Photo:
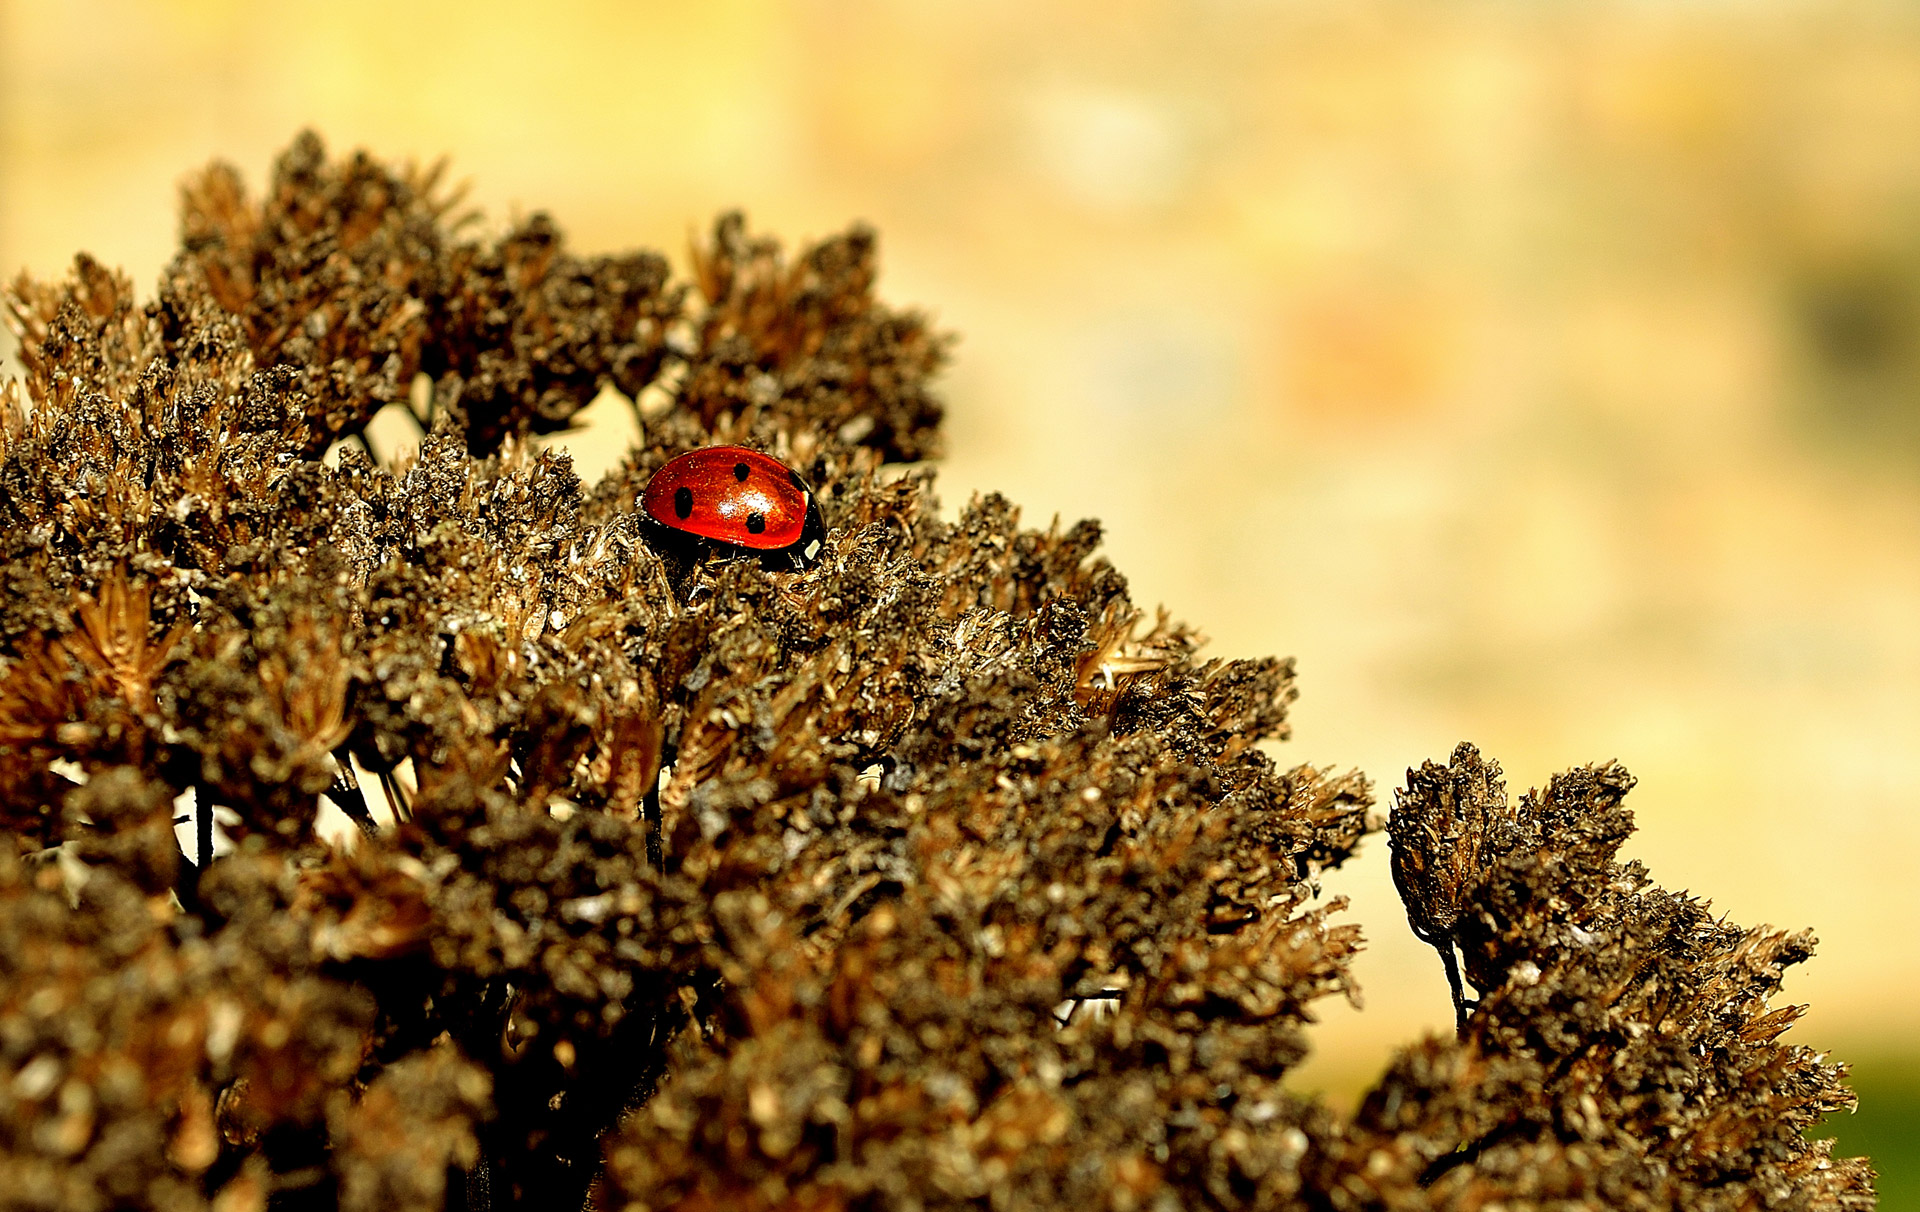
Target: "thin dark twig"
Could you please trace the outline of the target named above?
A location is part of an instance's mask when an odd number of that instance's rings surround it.
[[[391,769],[381,770],[379,776],[382,789],[388,801],[396,823],[410,822],[413,818],[409,797]]]
[[[339,769],[328,796],[360,829],[365,837],[377,836],[378,828],[369,802],[354,770],[349,750],[345,745],[332,751]]]

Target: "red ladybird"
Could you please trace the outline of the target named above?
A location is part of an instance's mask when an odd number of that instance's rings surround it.
[[[641,498],[642,515],[665,531],[758,555],[766,567],[804,570],[817,558],[826,532],[812,491],[798,475],[773,457],[742,446],[716,446],[689,451],[668,461],[648,482]]]

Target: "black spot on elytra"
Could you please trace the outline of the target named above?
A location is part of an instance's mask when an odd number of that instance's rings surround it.
[[[763,533],[766,528],[766,520],[765,515],[757,511],[748,513],[746,521],[746,526],[749,532],[756,535]]]
[[[743,462],[734,464],[733,471],[734,476],[737,481],[744,482],[748,479],[750,472],[748,465]]]
[[[676,516],[684,521],[690,517],[693,507],[693,496],[690,488],[683,486],[675,489],[673,505]]]

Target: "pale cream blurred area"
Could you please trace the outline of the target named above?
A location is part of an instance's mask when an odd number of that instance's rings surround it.
[[[1593,3],[1225,0],[474,3],[0,2],[0,271],[55,275],[83,248],[151,283],[172,247],[176,182],[212,156],[233,160],[255,186],[300,126],[390,158],[447,156],[494,222],[546,208],[582,248],[659,247],[684,266],[689,231],[737,205],[760,227],[797,240],[868,220],[882,233],[884,295],[963,334],[944,388],[952,412],[940,493],[951,510],[976,491],[1003,490],[1037,523],[1097,515],[1137,595],[1201,626],[1218,655],[1293,654],[1303,690],[1282,760],[1364,768],[1387,800],[1407,767],[1470,739],[1504,763],[1516,792],[1567,766],[1617,757],[1640,777],[1633,857],[1742,922],[1816,928],[1822,947],[1786,993],[1812,1005],[1801,1041],[1869,1056],[1920,1041],[1920,350],[1920,9],[1840,0]],[[1364,1011],[1329,1008],[1307,1082],[1346,1091],[1378,1070],[1391,1044],[1450,1021],[1439,963],[1408,934],[1377,837],[1330,883],[1368,932]],[[569,439],[584,466],[615,460],[612,425]]]

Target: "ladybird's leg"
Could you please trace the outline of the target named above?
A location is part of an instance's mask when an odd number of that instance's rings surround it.
[[[762,568],[768,571],[783,572],[805,572],[811,565],[801,554],[798,546],[793,546],[760,553],[758,559]]]
[[[787,570],[803,573],[817,563],[823,549],[827,532],[814,495],[810,493],[807,511],[801,535],[792,545],[770,554],[770,557],[778,557]],[[780,566],[763,558],[763,566],[772,567]]]

